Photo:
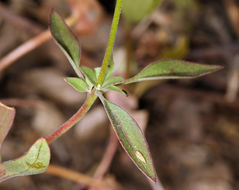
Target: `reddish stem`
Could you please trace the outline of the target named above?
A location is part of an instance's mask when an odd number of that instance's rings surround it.
[[[103,183],[105,182],[99,181],[83,174],[67,169],[64,168],[59,166],[53,165],[49,165],[48,170],[47,168],[46,174],[52,175],[60,177],[76,182],[81,183],[81,184],[97,188],[103,188],[105,184]]]
[[[45,30],[45,31],[41,33],[35,37],[24,43],[15,49],[5,56],[0,60],[0,72],[2,71],[11,65],[16,61],[25,55],[38,47],[44,43],[51,39],[51,34],[49,30]],[[72,16],[66,19],[66,23],[70,26],[74,25],[78,19]]]
[[[2,71],[12,64],[17,60],[25,55],[31,51],[35,49],[42,44],[47,41],[51,38],[50,32],[47,29],[46,31],[42,33],[28,41],[24,43],[8,54],[0,60],[0,72]]]
[[[106,149],[103,157],[94,175],[94,178],[98,179],[102,179],[106,173],[110,166],[115,154],[118,147],[118,140],[113,130],[111,128],[110,133],[110,137],[108,145]],[[112,127],[110,126],[109,126],[110,128]]]
[[[93,90],[88,96],[86,100],[79,110],[67,121],[61,126],[50,136],[46,139],[48,143],[49,144],[56,140],[57,139],[65,133],[79,121],[87,112],[91,107],[95,101],[97,97],[95,94],[95,90]]]

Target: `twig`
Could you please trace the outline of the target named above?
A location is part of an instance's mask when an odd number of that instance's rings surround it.
[[[59,166],[53,165],[49,165],[48,169],[46,170],[46,174],[52,175],[64,178],[81,184],[88,186],[99,188],[101,187],[103,189],[104,184],[103,182],[92,178],[83,174],[67,169],[64,168]]]
[[[227,89],[226,96],[227,100],[232,102],[236,100],[236,98],[239,86],[238,83],[239,76],[238,75],[239,69],[230,67],[230,72],[229,72]],[[225,0],[223,1],[225,6],[230,20],[238,39],[239,39],[239,30],[238,26],[239,20],[239,8],[234,0]]]
[[[51,39],[51,35],[49,30],[46,30],[37,36],[24,43],[8,54],[0,60],[0,72],[2,71],[11,65],[16,61],[31,51],[35,49],[44,43]],[[71,26],[72,24],[73,26],[76,21],[76,18],[72,16],[73,17],[69,17],[66,22]]]
[[[53,133],[46,139],[48,143],[49,144],[50,144],[56,140],[73,127],[79,120],[83,118],[83,117],[88,111],[91,107],[97,98],[97,96],[95,94],[95,89],[88,94],[88,95],[84,103],[76,113],[69,119],[64,123]]]
[[[24,43],[8,54],[0,60],[0,72],[2,71],[11,65],[16,61],[31,51],[35,49],[45,42],[49,40],[51,37],[50,32],[47,30],[37,36]]]
[[[105,151],[102,159],[94,175],[94,179],[100,180],[104,180],[103,179],[109,168],[112,162],[114,156],[117,150],[118,146],[118,140],[111,127],[112,127],[111,125],[109,126],[111,130],[110,131],[110,135],[109,142]],[[96,188],[92,187],[88,189],[91,190],[97,190]]]
[[[97,179],[102,179],[108,170],[110,166],[114,156],[117,150],[118,146],[118,140],[113,130],[111,128],[110,133],[110,135],[109,142],[102,159],[94,175],[94,178]],[[112,127],[110,126],[109,126],[110,128]]]

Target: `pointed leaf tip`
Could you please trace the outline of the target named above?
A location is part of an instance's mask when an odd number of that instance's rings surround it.
[[[33,175],[38,174],[45,172],[48,167],[50,160],[50,150],[47,142],[44,138],[40,138],[34,143],[25,155],[14,160],[7,161],[0,164],[0,182],[4,181],[11,178],[19,176]]]
[[[89,88],[88,90],[88,86],[84,80],[80,78],[70,77],[66,78],[65,81],[69,84],[76,90],[80,92],[88,92]]]
[[[102,97],[100,97],[105,109],[119,140],[122,146],[125,150],[129,156],[139,169],[148,177],[155,182],[156,182],[156,175],[152,160],[149,149],[148,150],[148,145],[142,131],[141,130],[135,121],[128,113],[118,106],[108,101]]]
[[[77,38],[66,24],[61,16],[53,9],[50,14],[49,20],[49,24],[50,30],[52,35],[56,41],[58,45],[65,55],[71,64],[73,68],[79,77],[81,76],[79,69],[80,56],[81,52],[79,43]]]
[[[124,81],[123,83],[126,84],[143,81],[149,80],[168,79],[186,79],[199,77],[216,71],[221,69],[224,67],[217,65],[210,65],[193,63],[185,61],[177,60],[162,60],[156,63],[152,64],[151,64],[146,67],[139,73],[133,77]]]

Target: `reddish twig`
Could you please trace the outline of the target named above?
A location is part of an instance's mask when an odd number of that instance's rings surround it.
[[[111,128],[110,133],[110,135],[109,142],[102,159],[94,175],[94,178],[98,179],[102,179],[108,170],[110,166],[114,156],[117,150],[118,146],[118,140],[113,130]],[[112,128],[111,126],[108,127]]]
[[[65,133],[79,121],[88,111],[91,107],[95,101],[97,97],[95,94],[95,90],[93,90],[87,97],[86,101],[84,103],[78,111],[67,121],[62,125],[51,135],[46,139],[48,143],[49,144],[50,144],[61,136]]]
[[[50,33],[47,29],[46,31],[33,38],[28,41],[24,43],[8,54],[0,60],[0,72],[7,68],[8,67],[12,64],[17,60],[19,59],[31,51],[35,49],[45,42],[49,40],[51,37]]]
[[[67,169],[64,168],[59,166],[53,165],[49,165],[48,169],[46,170],[46,174],[52,175],[64,178],[84,185],[93,187],[100,188],[100,186],[103,190],[104,183],[103,182],[92,178],[83,174]]]
[[[7,68],[8,67],[16,61],[25,55],[38,47],[44,43],[51,39],[51,35],[49,30],[46,30],[37,36],[24,43],[8,54],[0,60],[0,72]],[[77,18],[73,17],[69,17],[66,21],[70,26],[75,24]]]

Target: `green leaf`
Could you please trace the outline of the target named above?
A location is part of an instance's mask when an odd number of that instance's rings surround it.
[[[95,78],[97,79],[98,78],[100,73],[101,67],[96,67],[95,69],[94,67]]]
[[[95,70],[93,69],[91,69],[87,67],[81,67],[81,69],[84,75],[87,80],[86,81],[89,86],[91,86],[96,85],[96,79],[97,81]]]
[[[157,8],[162,1],[163,0],[126,0],[124,1],[123,2],[123,15],[125,19],[129,22],[138,22],[141,20],[155,9]]]
[[[108,77],[110,78],[106,78],[103,84],[103,87],[107,87],[113,85],[115,85],[121,83],[124,79],[121,77]]]
[[[14,160],[3,162],[0,166],[0,182],[4,181],[11,178],[18,176],[22,176],[38,174],[45,172],[48,167],[50,160],[50,150],[47,142],[44,138],[40,138],[33,144],[26,154],[21,157]]]
[[[99,67],[97,67],[93,69],[86,67],[81,67],[82,72],[83,72],[85,77],[90,81],[92,85],[96,85],[97,81],[97,79],[99,76],[101,68]],[[112,79],[113,78],[115,78],[110,75],[112,74],[110,70],[109,70],[106,76],[105,80],[109,80],[108,79],[110,80],[109,82],[111,82],[111,80],[111,79],[113,80],[112,82],[114,83],[115,80],[119,81],[119,76],[118,78],[116,77],[117,79]],[[111,66],[108,68],[112,68],[112,64]],[[122,81],[121,79],[120,83]],[[111,84],[107,84],[109,85]]]
[[[2,144],[12,125],[15,115],[15,109],[13,108],[11,108],[1,103],[0,104],[0,148]],[[1,162],[1,158],[0,160]]]
[[[143,173],[154,181],[156,181],[156,175],[150,153],[148,147],[148,145],[143,134],[143,133],[135,121],[128,113],[118,106],[108,101],[102,97],[100,97],[105,109],[108,116],[117,135],[121,144],[130,157],[136,165]]]
[[[80,78],[70,77],[68,78],[66,78],[65,81],[69,84],[76,90],[80,92],[87,92],[89,91],[88,86],[84,80]]]
[[[76,36],[74,35],[70,29],[66,24],[61,16],[54,10],[53,10],[50,15],[50,30],[53,36],[60,48],[66,56],[69,61],[71,64],[74,70],[79,77],[81,77],[81,74],[79,69],[80,55],[81,50],[80,49],[79,43]]]
[[[139,73],[135,76],[131,78],[124,81],[123,83],[126,84],[143,81],[149,80],[166,79],[182,79],[193,78],[205,75],[216,71],[224,67],[216,65],[209,65],[192,63],[184,61],[176,60],[164,60],[162,61],[157,62],[159,63],[152,64],[146,67]]]
[[[113,86],[109,86],[105,88],[103,88],[101,89],[105,92],[109,91],[113,91],[118,92],[126,96],[128,96],[128,93],[124,90],[123,90],[120,88],[116,86],[112,85]]]

